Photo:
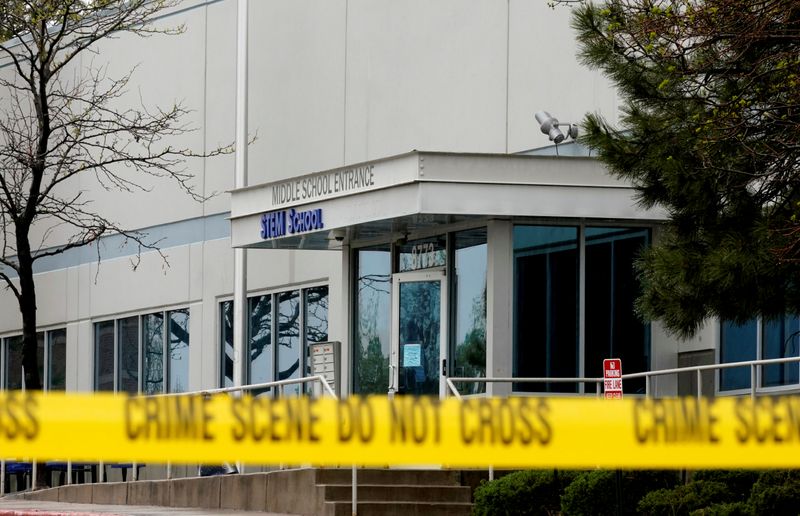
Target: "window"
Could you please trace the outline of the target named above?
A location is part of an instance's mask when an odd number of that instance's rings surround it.
[[[452,372],[454,376],[469,377],[486,377],[486,340],[487,290],[487,232],[485,228],[454,233],[454,282],[452,286],[454,293],[454,324],[453,343],[454,347]],[[485,383],[474,383],[469,385],[458,385],[459,391],[465,394],[485,393]]]
[[[650,327],[640,321],[634,312],[634,302],[641,289],[634,270],[634,261],[643,247],[649,244],[649,230],[644,228],[574,227],[546,226],[514,226],[514,375],[521,377],[601,377],[603,358],[621,358],[626,372],[648,371],[650,364]],[[579,385],[552,383],[548,384],[516,384],[514,390],[560,392],[577,392]],[[643,382],[625,382],[625,392],[643,392]],[[584,328],[582,343],[579,329],[582,323]],[[581,269],[581,255],[585,263]]]
[[[648,326],[642,322],[635,312],[634,304],[641,291],[633,264],[639,253],[650,242],[648,229],[636,228],[612,228],[586,227],[585,232],[585,376],[603,377],[602,361],[606,358],[621,358],[625,372],[641,372],[649,369],[650,335]],[[645,393],[644,379],[625,381],[625,392]]]
[[[22,349],[23,339],[21,335],[2,339],[3,346],[2,350],[3,366],[3,387],[8,390],[18,390],[22,388],[23,381],[22,368]]]
[[[61,329],[37,332],[37,364],[41,381],[45,390],[64,390],[66,373],[66,329]],[[10,390],[22,389],[23,381],[22,353],[23,339],[21,335],[0,340],[0,364],[2,368],[0,375],[0,387]]]
[[[386,393],[389,385],[389,359],[391,324],[391,254],[389,245],[359,249],[355,252],[356,264],[354,331],[355,335],[353,350],[354,394],[371,394]]]
[[[573,227],[537,226],[515,226],[514,231],[515,316],[514,331],[515,352],[514,377],[579,377],[578,360],[578,229]],[[549,392],[576,392],[576,384],[517,384],[514,390],[531,391],[545,390]]]
[[[786,315],[772,320],[763,320],[755,319],[739,324],[728,321],[721,321],[720,363],[726,363],[764,359],[796,357],[800,346],[800,318],[796,315]],[[787,363],[764,366],[757,369],[757,373],[760,377],[759,386],[764,387],[776,387],[788,385],[797,385],[799,381],[800,363]],[[719,370],[719,387],[721,391],[751,388],[750,366]]]
[[[178,309],[94,323],[95,365],[95,390],[102,391],[153,394],[168,392],[185,392],[189,390],[189,309]]]
[[[45,383],[47,390],[65,390],[66,386],[66,329],[60,329],[46,332],[47,345],[46,362],[47,366],[46,370]]]
[[[245,383],[254,384],[301,377],[304,370],[308,371],[307,349],[309,343],[328,341],[328,286],[318,286],[303,289],[260,295],[248,298],[248,358]],[[220,385],[233,386],[233,301],[222,301],[220,305],[221,350],[220,355]],[[285,393],[300,393],[300,387],[285,387]],[[278,321],[277,327],[272,323]]]

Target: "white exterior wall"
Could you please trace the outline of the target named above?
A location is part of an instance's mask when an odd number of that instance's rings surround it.
[[[549,9],[544,1],[510,0],[258,0],[250,2],[250,129],[257,137],[250,150],[249,184],[256,184],[418,149],[440,151],[515,152],[548,144],[533,118],[534,111],[546,109],[563,121],[579,121],[587,111],[599,111],[613,120],[616,116],[616,95],[599,75],[582,68],[574,59],[575,45],[569,26],[569,9]],[[166,248],[168,268],[155,253],[146,253],[135,273],[127,257],[104,260],[98,272],[94,247],[86,251],[87,260],[36,275],[40,328],[68,327],[68,389],[92,389],[93,321],[176,307],[191,308],[190,386],[197,389],[216,386],[219,374],[218,302],[233,295],[233,256],[228,239],[201,239]],[[175,142],[202,152],[234,141],[236,0],[185,0],[180,9],[157,22],[164,27],[185,24],[185,34],[142,39],[126,35],[101,43],[93,65],[108,65],[112,78],[138,66],[125,101],[166,106],[177,100],[193,111],[186,120],[197,129]],[[94,209],[129,228],[147,228],[230,211],[229,189],[233,187],[233,156],[189,162],[197,190],[204,195],[219,194],[202,204],[193,201],[172,182],[144,178],[141,183],[150,190],[133,194],[102,191],[88,175],[70,187],[90,190]],[[347,339],[347,306],[342,304],[343,268],[339,252],[249,251],[248,287],[253,292],[315,282],[329,282],[331,295],[330,338]],[[7,290],[0,292],[0,338],[22,331],[16,302]],[[56,230],[46,244],[55,246],[67,237]],[[75,67],[89,65],[89,55]]]

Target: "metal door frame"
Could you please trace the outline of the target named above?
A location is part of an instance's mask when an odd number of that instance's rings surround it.
[[[399,314],[400,310],[399,301],[400,283],[440,281],[440,346],[439,369],[439,396],[443,399],[446,395],[446,384],[447,362],[449,346],[448,333],[449,319],[448,302],[449,294],[446,274],[444,266],[430,269],[398,273],[392,274],[392,310],[391,333],[390,368],[388,391],[390,398],[396,393],[399,385]]]

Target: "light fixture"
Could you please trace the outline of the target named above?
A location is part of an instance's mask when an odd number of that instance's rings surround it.
[[[560,123],[556,118],[546,111],[537,111],[534,116],[540,125],[542,133],[547,134],[550,141],[552,141],[556,144],[560,144],[568,137],[575,139],[578,135],[578,126],[575,124]],[[559,128],[559,126],[568,126],[567,135],[564,134]]]

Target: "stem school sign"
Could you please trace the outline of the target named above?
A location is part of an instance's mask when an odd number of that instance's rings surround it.
[[[293,208],[288,210],[280,210],[269,212],[262,214],[260,221],[260,233],[262,239],[272,239],[286,236],[288,234],[299,234],[324,229],[323,212],[322,208],[301,211]]]

